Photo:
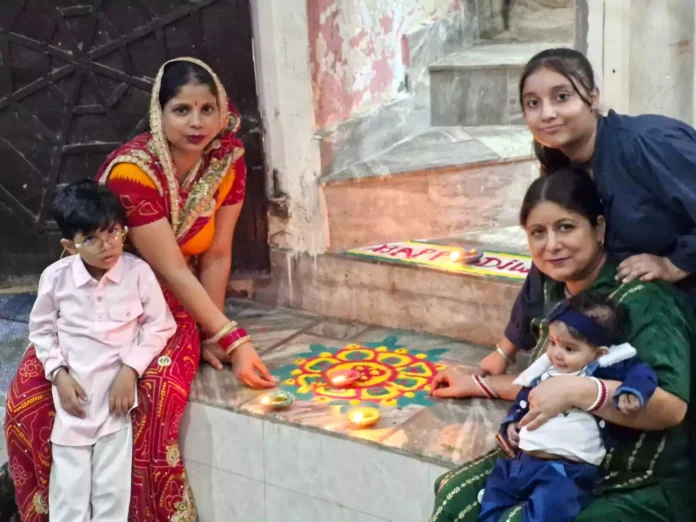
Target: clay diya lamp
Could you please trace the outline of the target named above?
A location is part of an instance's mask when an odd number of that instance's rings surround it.
[[[347,388],[360,379],[361,375],[357,370],[348,369],[344,370],[335,370],[327,372],[326,377],[331,386],[335,388]]]
[[[454,263],[458,262],[466,264],[473,264],[479,261],[482,257],[483,253],[476,249],[462,250],[464,251],[455,250],[450,253],[450,261]]]
[[[262,397],[261,402],[263,405],[276,410],[282,410],[288,408],[293,403],[295,398],[292,393],[282,390],[277,390],[266,394]]]
[[[357,428],[367,428],[375,424],[381,417],[381,413],[377,408],[369,407],[355,407],[348,410],[347,415],[349,421],[351,425]]]

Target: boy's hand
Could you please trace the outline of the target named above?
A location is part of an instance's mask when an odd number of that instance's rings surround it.
[[[619,396],[618,408],[622,413],[627,414],[633,414],[640,410],[641,407],[639,399],[635,396],[628,393],[624,393]]]
[[[509,423],[507,430],[507,438],[509,443],[513,448],[517,449],[519,445],[520,438],[519,436],[518,423]]]
[[[83,389],[79,384],[69,373],[66,368],[60,368],[55,375],[53,381],[57,389],[61,406],[70,415],[80,418],[84,418],[86,414],[84,409],[79,402],[87,402],[87,396]]]
[[[115,379],[110,390],[109,399],[110,412],[114,413],[119,416],[123,416],[127,414],[135,402],[135,388],[137,377],[136,371],[128,365],[122,365],[120,370]]]

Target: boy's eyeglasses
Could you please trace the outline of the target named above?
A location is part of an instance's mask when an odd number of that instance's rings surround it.
[[[75,243],[75,248],[78,250],[91,251],[101,250],[106,246],[116,246],[121,245],[124,243],[128,230],[127,226],[123,229],[115,229],[98,235],[94,235],[87,238],[81,243]]]

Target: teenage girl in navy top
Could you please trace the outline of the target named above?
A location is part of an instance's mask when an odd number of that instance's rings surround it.
[[[570,163],[584,166],[593,177],[603,202],[608,228],[606,239],[608,253],[619,266],[618,277],[627,282],[639,278],[645,281],[660,279],[674,283],[696,296],[696,265],[696,130],[681,121],[657,115],[626,116],[610,111],[606,116],[599,113],[599,95],[591,65],[583,54],[570,48],[544,50],[529,61],[520,80],[519,96],[526,122],[535,139],[535,151],[545,176]],[[482,371],[491,374],[503,374],[518,350],[530,349],[535,343],[530,326],[532,318],[541,316],[542,275],[534,268],[530,273],[515,303],[508,326],[497,350],[481,362]],[[556,233],[564,234],[561,226]]]

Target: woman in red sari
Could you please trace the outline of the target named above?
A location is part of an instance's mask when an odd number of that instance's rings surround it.
[[[139,408],[133,413],[134,433],[132,495],[129,520],[133,522],[189,522],[197,519],[179,450],[179,425],[201,357],[218,369],[230,361],[236,376],[250,388],[274,387],[274,381],[255,351],[246,332],[224,316],[224,298],[231,265],[233,235],[245,193],[246,172],[242,145],[236,134],[240,121],[237,112],[230,110],[224,88],[209,66],[195,59],[181,58],[165,63],[159,72],[153,88],[150,110],[150,133],[140,135],[112,153],[98,173],[98,179],[118,195],[128,214],[130,240],[140,256],[150,264],[160,278],[165,295],[179,327],[165,349],[139,380]],[[23,522],[48,521],[47,493],[51,462],[50,436],[54,415],[50,384],[46,379],[32,347],[25,354],[9,391],[5,426],[10,469],[15,485],[15,496]],[[205,340],[201,344],[199,327]]]

